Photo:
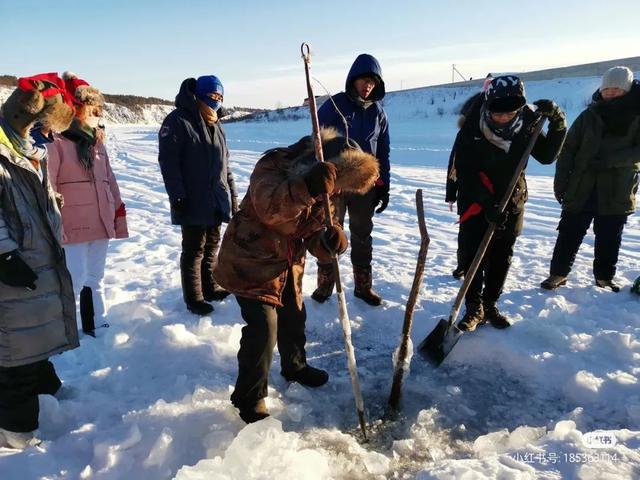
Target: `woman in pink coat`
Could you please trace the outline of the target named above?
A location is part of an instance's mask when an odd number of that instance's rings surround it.
[[[69,72],[65,72],[63,76],[68,90],[77,101],[75,118],[70,128],[61,135],[55,136],[54,142],[48,145],[49,160],[48,165],[50,180],[54,190],[62,196],[63,243],[65,248],[68,269],[71,273],[75,293],[80,296],[80,310],[83,332],[95,337],[95,316],[99,321],[104,319],[105,313],[102,284],[109,238],[128,238],[125,209],[114,174],[110,165],[106,149],[98,132],[98,124],[104,104],[104,97],[98,90]]]

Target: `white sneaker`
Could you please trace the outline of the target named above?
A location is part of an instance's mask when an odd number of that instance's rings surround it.
[[[0,433],[4,438],[4,442],[5,446],[15,449],[23,450],[30,446],[37,446],[43,441],[35,436],[35,432],[14,432],[0,428]]]

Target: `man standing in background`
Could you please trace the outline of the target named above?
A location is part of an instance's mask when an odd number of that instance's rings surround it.
[[[355,60],[348,74],[344,91],[335,95],[320,107],[318,114],[321,127],[334,127],[343,135],[357,142],[364,152],[373,154],[379,161],[380,176],[371,190],[365,195],[342,194],[336,200],[340,223],[344,225],[344,217],[348,210],[351,250],[351,259],[353,267],[355,288],[354,295],[374,307],[381,304],[382,299],[372,288],[372,236],[374,211],[379,214],[385,210],[389,201],[390,175],[390,164],[389,159],[390,145],[387,116],[380,102],[385,96],[385,88],[380,65],[372,55],[361,54]],[[321,303],[327,300],[332,294],[335,280],[331,263],[318,263],[318,273],[317,288],[312,294],[312,298]]]

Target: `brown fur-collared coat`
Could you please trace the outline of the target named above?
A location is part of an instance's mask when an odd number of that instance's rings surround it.
[[[233,217],[225,233],[220,250],[214,276],[217,282],[235,295],[254,299],[277,306],[282,306],[281,299],[289,269],[292,273],[298,306],[302,306],[302,281],[306,250],[324,262],[330,261],[329,255],[321,245],[320,235],[325,225],[324,213],[321,197],[314,198],[309,194],[303,176],[316,162],[312,137],[307,136],[292,146],[267,151],[257,163],[251,176],[248,191],[241,203],[239,212]],[[322,129],[321,134],[325,160],[333,163],[337,166],[336,189],[346,192],[366,193],[373,185],[379,174],[377,161],[375,157],[350,144],[333,129]]]

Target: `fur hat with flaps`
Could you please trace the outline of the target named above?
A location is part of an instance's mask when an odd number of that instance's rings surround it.
[[[72,100],[65,88],[63,80],[55,73],[47,73],[18,79],[18,86],[2,106],[2,116],[17,132],[23,131],[37,121],[56,132],[61,132],[67,129],[73,119],[75,112]]]
[[[82,104],[103,107],[105,102],[103,94],[96,88],[92,86],[86,81],[80,78],[74,73],[69,71],[65,71],[62,77],[65,83],[67,91],[71,94],[76,101]]]
[[[349,192],[361,194],[367,193],[373,186],[379,175],[379,163],[376,157],[363,151],[356,142],[339,135],[334,128],[322,128],[320,132],[322,144],[324,160],[336,164],[336,176],[335,187],[340,189],[344,192]],[[302,174],[314,165],[317,161],[315,157],[315,150],[312,136],[306,136],[288,148],[296,158],[294,169],[296,174]]]

